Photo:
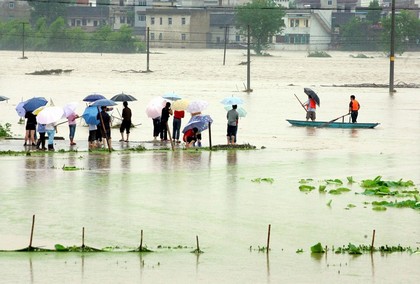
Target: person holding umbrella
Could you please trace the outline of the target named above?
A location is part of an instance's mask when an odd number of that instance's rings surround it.
[[[234,145],[236,141],[235,139],[237,132],[237,130],[239,115],[236,109],[237,109],[237,105],[232,105],[232,109],[227,112],[227,144],[230,145]]]
[[[70,147],[76,145],[76,142],[75,144],[74,139],[76,128],[76,119],[80,116],[74,113],[71,113],[68,117],[67,115],[69,130]]]
[[[26,111],[25,116],[26,120],[27,118],[26,124],[25,131],[26,129],[25,135],[25,139],[24,146],[28,146],[33,145],[31,146],[36,146],[35,141],[35,133],[37,122],[36,117],[37,116],[33,114],[32,111]]]
[[[124,108],[122,112],[122,122],[120,128],[121,138],[120,142],[127,142],[129,141],[129,137],[131,125],[132,124],[131,120],[132,114],[131,110],[128,106],[128,102],[124,100],[123,104]],[[126,132],[126,139],[124,139],[124,129]]]
[[[101,112],[97,114],[97,118],[102,124],[102,121],[105,128],[105,133],[101,133],[101,137],[107,139],[109,149],[112,149],[111,144],[111,133],[110,122],[111,120],[109,115],[107,112],[107,106],[101,106]],[[99,131],[103,132],[101,125],[99,125],[99,126],[101,130]]]
[[[56,131],[56,127],[55,123],[50,123],[45,125],[45,129],[48,136],[48,150],[50,151],[54,151],[54,139]]]
[[[317,120],[316,119],[316,102],[309,94],[308,96],[308,100],[303,104],[306,108],[307,109],[306,118],[307,122],[310,118],[313,121]]]
[[[170,102],[166,102],[166,104],[161,113],[161,130],[160,137],[162,141],[167,141],[168,139],[168,135],[167,137],[168,131],[168,129],[167,129],[169,117],[173,114],[171,107],[171,103]]]

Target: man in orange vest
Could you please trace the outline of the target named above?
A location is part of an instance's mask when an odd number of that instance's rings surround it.
[[[350,98],[351,100],[349,104],[349,112],[351,115],[352,123],[356,123],[357,122],[358,112],[359,108],[360,110],[360,105],[358,101],[356,100],[354,95],[351,95]]]
[[[306,107],[307,111],[306,119],[307,121],[310,119],[313,121],[317,120],[316,119],[316,102],[312,97],[308,95],[308,99],[303,105]]]

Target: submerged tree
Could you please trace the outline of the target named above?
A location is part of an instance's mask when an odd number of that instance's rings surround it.
[[[395,51],[400,54],[401,54],[405,51],[411,47],[417,47],[418,49],[420,38],[420,20],[411,11],[404,10],[395,16]],[[389,16],[382,21],[383,29],[383,41],[385,50],[389,50],[390,43],[391,25],[391,17]]]
[[[28,3],[31,7],[31,24],[35,24],[39,18],[45,18],[48,25],[52,24],[57,18],[62,17],[66,20],[66,13],[67,7],[71,1],[53,0],[29,0]]]
[[[249,30],[254,51],[260,55],[263,50],[267,49],[271,41],[272,37],[281,32],[285,25],[283,19],[285,15],[284,9],[276,5],[273,0],[252,0],[252,2],[237,7],[235,13],[236,25],[242,35],[247,35],[249,25]]]

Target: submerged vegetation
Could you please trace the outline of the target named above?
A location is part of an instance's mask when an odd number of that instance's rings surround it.
[[[309,52],[307,57],[321,57],[325,58],[330,57],[332,56],[327,53],[328,52],[322,51],[312,51],[314,52]]]
[[[9,137],[13,136],[12,135],[12,133],[10,129],[11,125],[10,123],[7,123],[3,125],[1,123],[0,126],[0,138]]]
[[[419,190],[413,187],[415,186],[414,182],[410,180],[405,181],[402,179],[395,181],[390,181],[382,180],[382,176],[378,176],[373,179],[362,180],[359,185],[364,191],[360,193],[354,193],[357,194],[362,194],[368,196],[374,196],[384,198],[388,197],[403,198],[409,198],[411,199],[388,201],[390,200],[385,200],[369,202],[365,202],[364,205],[371,204],[374,211],[385,211],[388,207],[399,208],[410,208],[420,210],[420,197]],[[321,182],[323,183],[318,185],[318,190],[321,195],[326,193],[334,195],[339,195],[343,193],[350,192],[350,188],[342,186],[343,182],[339,179],[327,179]],[[307,193],[315,190],[316,186],[307,183],[314,183],[313,179],[300,179],[299,191]],[[351,186],[355,183],[353,177],[347,177],[348,185]],[[348,204],[346,208],[348,210],[357,206],[353,204]],[[332,199],[327,204],[327,206],[331,207]]]

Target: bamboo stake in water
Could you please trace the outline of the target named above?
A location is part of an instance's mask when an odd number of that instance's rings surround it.
[[[141,237],[140,242],[139,251],[142,251],[143,235],[143,230],[141,230]]]
[[[27,248],[32,248],[33,233],[34,231],[35,215],[33,215],[32,222],[31,232],[30,239],[29,247]]]
[[[196,235],[196,242],[197,250],[198,254],[200,251],[199,246],[199,242],[198,235]]]
[[[271,228],[271,224],[269,224],[268,229],[267,245],[267,253],[269,252],[270,246],[270,238]]]
[[[371,248],[371,252],[373,252],[374,248],[375,234],[375,228],[373,231],[372,239]]]
[[[83,226],[82,231],[82,250],[85,246],[84,241],[85,232],[85,229]]]

